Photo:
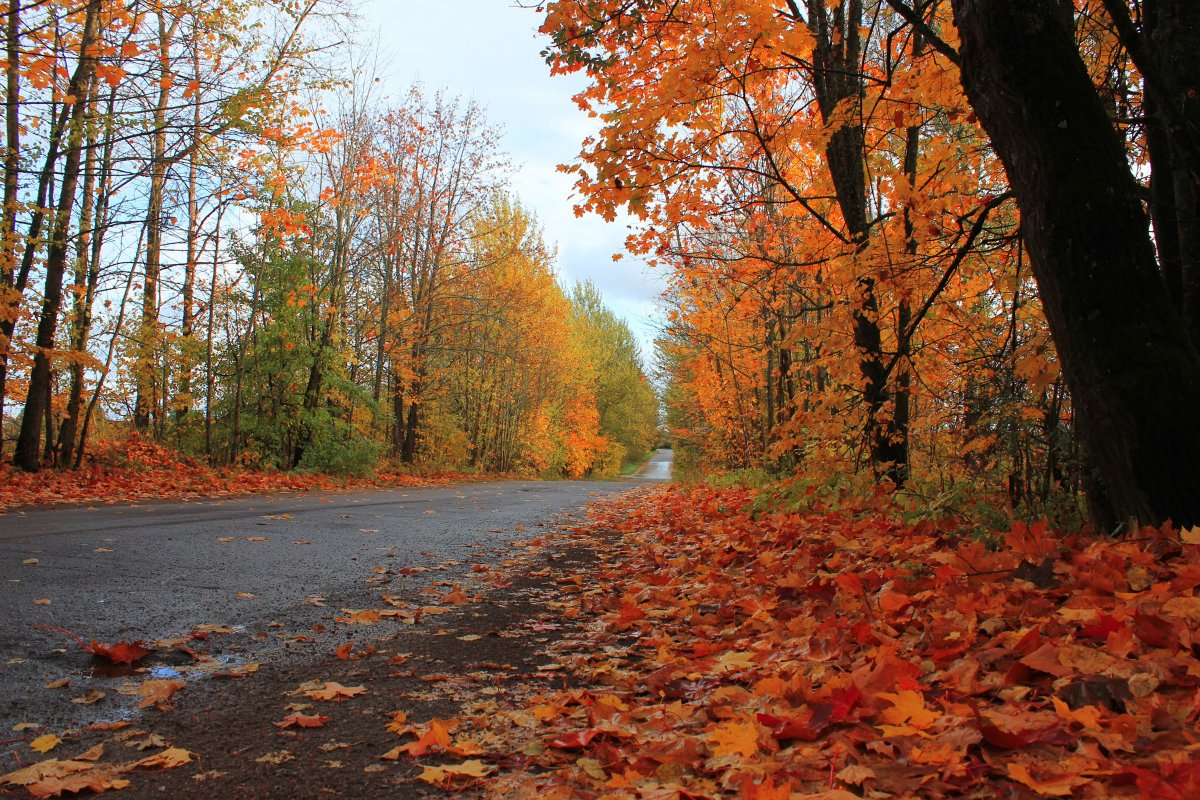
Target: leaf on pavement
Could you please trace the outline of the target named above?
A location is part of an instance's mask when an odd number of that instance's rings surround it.
[[[279,722],[274,723],[275,727],[282,728],[296,727],[305,728],[315,728],[322,727],[329,721],[330,717],[318,715],[307,715],[297,712],[293,712]]]
[[[54,734],[45,734],[30,741],[29,746],[31,750],[40,754],[46,753],[52,750],[62,742],[61,738]]]
[[[65,793],[78,793],[83,791],[100,792],[128,787],[131,781],[119,777],[116,769],[109,767],[101,767],[86,761],[49,759],[0,776],[0,786],[19,786],[36,798],[57,797]]]
[[[348,687],[332,681],[328,681],[320,688],[304,692],[307,696],[313,699],[327,701],[339,701],[347,698],[351,698],[365,693],[366,689],[362,686]]]
[[[132,768],[151,769],[172,769],[193,761],[192,754],[185,749],[177,747],[169,747],[161,752],[133,763]]]
[[[161,711],[167,711],[172,708],[171,701],[174,695],[187,685],[185,681],[166,679],[145,680],[138,688],[138,693],[141,697],[138,707],[144,709],[154,706]]]
[[[476,759],[472,759],[456,765],[429,766],[421,765],[423,769],[420,780],[439,787],[447,787],[463,781],[479,780],[493,774],[498,769],[494,766],[485,764],[481,761]]]
[[[71,698],[71,703],[82,705],[92,705],[102,699],[106,696],[105,692],[95,689],[80,697]]]

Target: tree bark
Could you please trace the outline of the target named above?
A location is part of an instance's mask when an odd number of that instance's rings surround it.
[[[97,80],[93,75],[89,89],[89,115],[92,119],[87,138],[87,152],[84,162],[84,180],[82,190],[82,202],[72,290],[74,304],[71,316],[70,342],[73,353],[70,369],[71,381],[67,411],[59,431],[58,439],[59,467],[68,469],[72,464],[83,405],[85,386],[84,363],[92,320],[92,308],[99,281],[99,232],[95,230],[97,215],[96,189],[97,185],[97,139],[95,128]],[[96,236],[97,246],[93,251],[92,238]],[[105,213],[101,203],[100,214]]]
[[[1154,525],[1169,520],[1183,526],[1200,522],[1200,416],[1200,357],[1160,278],[1140,190],[1128,166],[1121,138],[1117,135],[1092,84],[1058,0],[952,0],[961,39],[962,81],[969,99],[1003,163],[1022,212],[1023,228],[1044,308],[1076,408],[1079,433],[1099,472],[1116,520],[1096,519],[1103,526],[1130,518]]]
[[[5,115],[6,124],[2,224],[0,228],[0,292],[4,293],[0,308],[7,312],[10,307],[16,312],[14,299],[7,296],[13,293],[17,246],[16,224],[19,195],[20,151],[20,17],[21,7],[19,2],[12,2],[9,7],[6,23],[6,82]],[[0,454],[3,450],[4,442],[3,420],[6,391],[9,335],[0,331]]]
[[[41,429],[49,408],[49,395],[51,384],[51,356],[54,348],[66,261],[70,242],[69,233],[83,146],[83,121],[89,104],[88,87],[96,65],[94,50],[98,35],[98,20],[102,0],[89,0],[80,41],[79,61],[68,85],[68,95],[74,98],[69,121],[68,145],[51,241],[46,257],[44,298],[36,338],[36,350],[21,427],[14,454],[14,464],[27,471],[36,472],[41,468]]]
[[[827,165],[847,231],[849,243],[858,253],[866,248],[870,234],[866,195],[865,132],[858,108],[851,119],[841,119],[847,101],[860,105],[863,92],[860,25],[863,12],[862,0],[843,0],[831,7],[822,0],[808,0],[808,25],[815,38],[812,75],[818,105],[825,124],[837,125],[825,149]],[[857,304],[853,317],[853,342],[859,354],[859,367],[867,413],[865,435],[875,476],[901,486],[908,476],[907,414],[897,414],[896,398],[883,357],[883,339],[879,321],[879,304],[874,277],[866,273],[859,278]]]
[[[1175,224],[1172,232],[1178,251],[1178,302],[1182,309],[1184,322],[1195,346],[1200,347],[1200,93],[1200,4],[1193,0],[1148,0],[1145,4],[1145,30],[1156,65],[1156,84],[1146,90],[1154,101],[1146,111],[1155,114],[1169,147],[1166,165],[1161,159],[1153,164],[1156,172],[1165,166],[1171,186],[1170,214]],[[1153,132],[1148,125],[1148,140]]]

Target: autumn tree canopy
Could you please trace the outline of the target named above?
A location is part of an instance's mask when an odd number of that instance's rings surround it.
[[[573,476],[614,472],[645,455],[657,423],[657,406],[628,331],[598,301],[579,313],[557,275],[553,245],[543,240],[536,214],[512,195],[498,131],[476,103],[416,88],[401,97],[380,97],[370,58],[344,45],[336,0],[205,4],[183,0],[155,3],[92,0],[3,6],[6,43],[4,202],[0,238],[0,441],[23,470],[80,467],[97,428],[110,432],[129,427],[215,464],[359,473],[383,463]]]
[[[758,2],[560,2],[544,7],[552,70],[586,74],[589,84],[576,101],[600,121],[572,166],[583,209],[612,218],[622,207],[641,220],[629,246],[671,269],[671,328],[662,341],[679,435],[711,461],[810,476],[861,472],[891,485],[985,481],[1007,491],[1013,503],[1045,503],[1056,491],[1085,488],[1096,521],[1194,522],[1195,476],[1173,471],[1196,446],[1195,348],[1187,330],[1190,263],[1178,241],[1190,236],[1195,176],[1184,168],[1195,145],[1186,73],[1197,27],[1187,3],[1055,2]],[[1087,103],[1088,122],[1063,121],[1052,108]],[[1050,61],[1069,65],[1061,78],[1047,79]],[[1117,191],[1123,210],[1098,204]],[[1030,118],[1047,125],[1043,141]]]

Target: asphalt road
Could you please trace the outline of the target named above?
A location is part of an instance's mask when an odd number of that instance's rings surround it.
[[[344,608],[378,607],[379,582],[386,582],[392,592],[418,602],[434,583],[468,586],[482,579],[476,566],[495,564],[520,550],[511,543],[538,537],[592,500],[669,476],[670,451],[660,451],[639,477],[613,482],[554,481],[503,481],[421,489],[261,496],[236,499],[76,508],[16,510],[0,516],[0,742],[21,721],[59,728],[110,718],[121,709],[70,702],[93,690],[111,692],[123,675],[96,669],[96,662],[65,635],[36,626],[56,626],[105,643],[141,639],[149,642],[183,636],[202,624],[229,626],[238,634],[205,644],[230,667],[272,659],[305,658],[306,646],[327,644],[311,633],[312,626],[334,628],[330,620]],[[45,684],[70,679],[64,692],[46,692]]]

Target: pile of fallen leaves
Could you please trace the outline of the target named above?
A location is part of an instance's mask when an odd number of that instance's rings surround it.
[[[116,503],[152,499],[222,497],[274,492],[385,487],[407,487],[436,485],[469,478],[452,472],[418,476],[385,471],[371,477],[355,478],[314,473],[280,472],[246,469],[214,469],[202,461],[186,456],[135,432],[125,437],[99,443],[93,456],[78,470],[47,469],[35,474],[26,473],[7,465],[0,465],[0,509],[16,506],[46,504]]]
[[[598,573],[569,579],[563,614],[591,624],[588,635],[554,663],[578,688],[549,692],[512,706],[481,703],[470,722],[484,742],[509,742],[497,775],[473,762],[437,776],[453,787],[473,783],[497,796],[706,798],[1011,797],[1200,798],[1200,530],[1144,529],[1124,539],[1069,537],[1017,523],[998,550],[965,536],[953,520],[907,525],[872,509],[750,515],[746,490],[671,489],[596,513],[595,530],[614,529],[624,537],[607,547]]]
[[[103,761],[106,746],[99,744],[73,757],[64,759],[53,758],[38,762],[0,776],[0,787],[22,788],[32,797],[58,797],[65,793],[98,792],[129,787],[131,781],[125,776],[154,770],[171,769],[193,762],[192,754],[181,748],[167,746],[160,752],[131,761]],[[128,731],[121,736],[133,746],[141,747],[144,742],[157,742],[143,731]],[[39,740],[34,740],[35,749],[51,749],[60,742],[56,736],[48,735],[41,747],[37,747]],[[144,737],[140,743],[136,736]]]

